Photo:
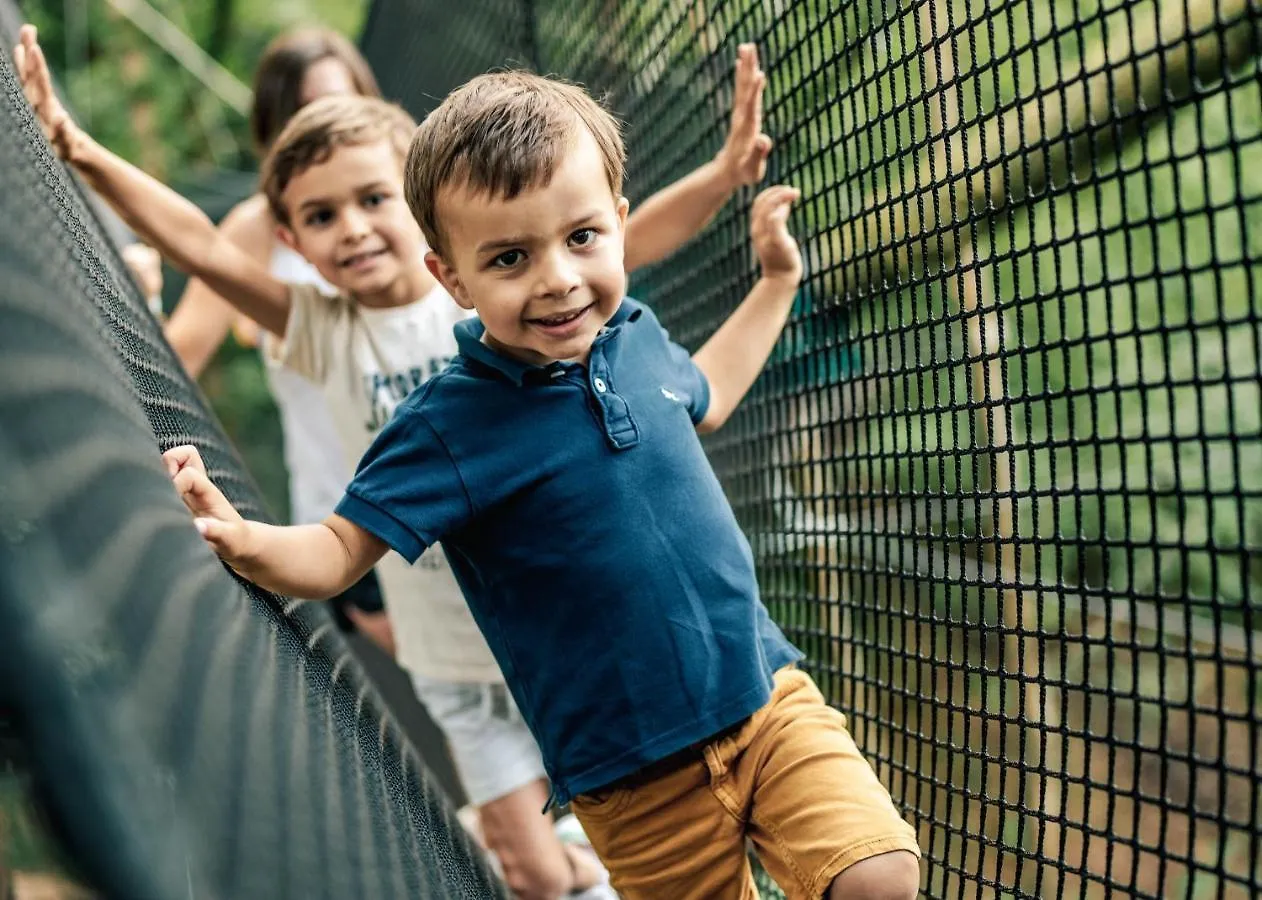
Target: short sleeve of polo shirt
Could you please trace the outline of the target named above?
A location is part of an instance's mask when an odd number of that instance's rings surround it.
[[[414,563],[426,548],[469,520],[473,510],[458,469],[438,434],[422,414],[413,409],[400,409],[368,449],[335,512],[382,540],[410,563]]]
[[[691,420],[695,426],[704,419],[710,405],[710,389],[708,379],[692,359],[692,355],[687,349],[671,340],[670,335],[651,311],[646,307],[641,307],[666,344],[666,350],[671,366],[671,375],[677,392],[682,391]]]

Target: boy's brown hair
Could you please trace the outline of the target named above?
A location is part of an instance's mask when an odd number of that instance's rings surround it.
[[[438,194],[444,187],[465,186],[475,191],[510,199],[527,189],[548,184],[578,128],[586,128],[598,145],[610,187],[615,197],[621,194],[626,154],[618,121],[580,86],[520,71],[479,75],[452,93],[426,118],[413,137],[405,166],[405,198],[430,247],[441,256],[446,250],[436,208]]]
[[[311,166],[323,162],[339,147],[389,141],[402,167],[416,123],[401,107],[377,98],[351,95],[333,95],[318,99],[299,111],[276,139],[262,166],[260,181],[271,210],[279,224],[290,225],[289,217],[281,196],[292,179]]]

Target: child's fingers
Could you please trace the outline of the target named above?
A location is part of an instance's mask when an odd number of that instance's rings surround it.
[[[32,78],[39,98],[37,110],[49,128],[58,133],[67,123],[67,116],[58,99],[52,85],[51,77],[43,51],[39,45],[35,45],[30,52],[31,64],[33,71]]]
[[[734,99],[734,107],[743,107],[748,96],[751,84],[751,79],[755,72],[755,66],[751,64],[751,58],[752,44],[740,44],[737,49],[737,57],[735,69]]]
[[[44,95],[51,88],[51,79],[48,71],[47,62],[40,45],[33,40],[23,42],[25,67],[24,72],[24,81],[40,94]]]
[[[38,114],[41,103],[38,87],[33,72],[34,65],[31,52],[25,44],[19,43],[14,49],[14,63],[15,71],[21,84],[24,95],[31,106]]]
[[[31,75],[42,92],[51,87],[51,78],[46,58],[40,44],[32,44],[28,52],[30,63]]]
[[[748,62],[752,70],[756,73],[761,73],[757,44],[753,42],[748,42],[742,45],[746,50]]]
[[[793,198],[789,198],[784,202],[774,207],[768,215],[769,222],[774,225],[787,225],[788,218],[791,211]]]
[[[797,188],[786,185],[777,185],[766,189],[757,196],[751,210],[751,217],[756,221],[767,221],[773,217],[782,215],[786,218],[793,202],[800,198],[800,192]]]
[[[173,482],[179,495],[186,506],[196,517],[208,517],[231,522],[240,522],[240,516],[231,505],[227,499],[203,472],[191,467],[187,467],[180,470],[173,478]]]
[[[759,134],[752,142],[741,163],[742,170],[753,183],[761,181],[765,173],[767,161],[773,146],[773,141],[771,137],[765,134]]]
[[[756,132],[751,130],[752,124],[749,103],[754,93],[753,88],[754,71],[749,61],[752,45],[743,44],[738,49],[730,130],[731,139],[739,144],[744,143]]]
[[[35,39],[35,29],[25,25],[21,33],[21,41],[14,51],[15,67],[21,81],[24,94],[44,126],[51,131],[59,127],[64,116],[52,88],[51,77],[43,51]]]
[[[194,519],[194,526],[199,533],[219,556],[232,559],[240,555],[244,536],[241,523],[225,522],[214,518],[200,517]]]
[[[213,514],[213,508],[215,504],[214,488],[205,475],[193,468],[186,468],[178,471],[173,477],[173,483],[182,501],[195,516],[204,516]]]
[[[168,450],[162,455],[168,474],[173,477],[184,468],[192,468],[206,474],[205,465],[196,446],[192,445],[179,445]]]
[[[765,190],[758,195],[751,213],[751,239],[764,276],[801,278],[802,262],[800,250],[788,227],[788,218],[794,202],[800,197],[800,190],[787,185],[777,185]]]
[[[759,69],[754,75],[753,82],[748,101],[749,108],[747,113],[751,129],[756,134],[761,132],[763,115],[763,95],[766,83],[766,74]]]
[[[35,26],[29,24],[25,24],[19,29],[18,39],[18,43],[15,49],[15,58],[20,54],[23,61],[25,63],[31,47],[36,44],[37,34]],[[19,72],[24,67],[19,67]]]

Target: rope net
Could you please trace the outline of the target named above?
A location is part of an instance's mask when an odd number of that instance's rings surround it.
[[[19,743],[45,809],[78,874],[103,896],[151,900],[178,898],[500,897],[504,894],[334,626],[324,604],[294,604],[235,582],[200,542],[162,469],[158,451],[180,443],[197,443],[213,476],[245,516],[268,519],[240,461],[194,384],[186,377],[79,186],[52,156],[24,101],[6,51],[0,58],[0,495],[5,523],[0,530],[0,616],[5,624],[0,666],[0,704],[6,740]],[[0,40],[13,47],[20,18],[8,4],[0,2]]]
[[[420,116],[469,75],[516,64],[586,83],[626,122],[632,204],[712,158],[727,131],[736,43],[756,41],[768,74],[766,128],[776,140],[768,181],[790,181],[804,192],[791,223],[806,252],[809,272],[785,335],[758,386],[707,449],[756,551],[764,598],[920,833],[926,894],[936,897],[1251,897],[1261,891],[1258,613],[1262,598],[1262,138],[1262,7],[1250,0],[832,3],[815,0],[472,0],[459,4],[377,0],[362,43],[386,90]],[[685,251],[636,278],[633,294],[651,303],[675,336],[694,349],[735,306],[756,278],[746,230],[752,191],[743,194]]]

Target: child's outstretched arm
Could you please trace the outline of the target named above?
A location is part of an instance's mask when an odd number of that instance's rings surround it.
[[[252,322],[200,280],[190,279],[174,310],[164,326],[164,335],[191,377],[198,379],[226,337],[243,322]],[[265,198],[257,194],[236,205],[219,223],[219,234],[255,260],[261,266],[268,266],[275,241],[275,230]],[[235,330],[238,342],[244,343],[241,330]],[[255,343],[259,342],[257,334],[251,334]]]
[[[272,277],[265,268],[220,235],[210,219],[192,203],[95,142],[72,121],[53,91],[49,72],[33,26],[24,25],[20,32],[20,42],[14,51],[14,64],[25,94],[56,154],[77,170],[93,190],[100,194],[137,234],[176,267],[207,282],[217,292],[263,326],[283,337],[289,314],[288,286]]]
[[[757,184],[764,177],[767,158],[772,146],[772,139],[762,132],[762,99],[766,76],[759,66],[757,50],[753,43],[739,46],[735,75],[734,101],[727,140],[715,159],[648,198],[629,217],[626,228],[625,247],[626,268],[628,272],[665,258],[697,235],[713,218],[740,186]]]
[[[697,426],[699,431],[710,432],[723,425],[756,380],[785,325],[801,280],[803,267],[799,248],[787,229],[787,219],[792,203],[800,196],[796,187],[776,186],[763,191],[754,201],[751,216],[751,239],[761,265],[761,277],[742,303],[707,342],[694,354],[693,360],[709,381],[710,403],[704,418]]]
[[[388,547],[377,538],[340,516],[332,515],[320,524],[280,527],[243,519],[209,479],[197,448],[186,445],[173,448],[163,454],[164,462],[183,502],[193,514],[196,528],[221,559],[244,578],[270,591],[305,599],[323,600],[336,595],[360,579],[385,553]]]

